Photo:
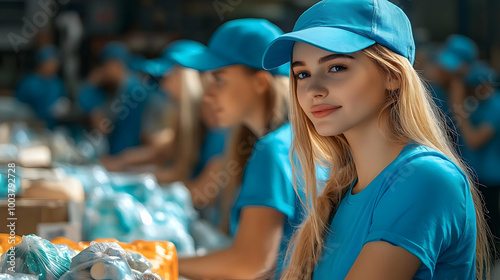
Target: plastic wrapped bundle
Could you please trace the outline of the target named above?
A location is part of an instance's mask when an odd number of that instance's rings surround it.
[[[60,278],[62,280],[85,279],[114,279],[133,280],[134,278],[131,270],[126,260],[126,251],[116,243],[100,243],[92,242],[91,246],[82,251],[73,258],[69,271]]]
[[[151,272],[151,265],[147,259],[139,253],[133,252],[127,252],[120,246],[116,243],[111,243],[107,242],[103,243],[92,242],[90,246],[74,257],[69,271],[60,278],[60,280],[103,279],[129,280],[142,279],[163,279],[157,275]]]
[[[123,193],[117,193],[110,196],[97,198],[88,202],[86,212],[88,223],[86,226],[86,235],[88,239],[107,238],[115,238],[123,242],[130,242],[139,239],[152,239],[146,230],[152,223],[152,217],[145,207],[129,194]]]
[[[137,271],[133,270],[135,280],[163,280],[163,278],[162,278],[157,274],[150,272],[141,273]]]
[[[159,188],[158,184],[155,177],[151,174],[141,174],[119,173],[110,173],[110,181],[111,185],[116,192],[126,193],[131,195],[139,201],[139,202],[144,203],[148,202],[152,198],[155,193],[155,190]]]
[[[163,194],[163,200],[170,201],[177,204],[182,208],[189,219],[194,220],[197,218],[197,214],[195,210],[192,202],[192,198],[190,192],[185,185],[181,182],[175,182],[161,187]]]
[[[128,251],[126,255],[126,259],[130,267],[135,270],[142,273],[144,272],[151,271],[151,264],[144,256],[139,253],[130,251]]]
[[[89,194],[97,187],[104,185],[109,185],[109,177],[106,170],[101,166],[97,165],[81,166],[74,166],[60,165],[60,170],[67,175],[78,179],[82,183],[84,190],[85,194]]]
[[[0,280],[38,280],[38,278],[36,275],[26,274],[17,274],[13,275],[9,274],[2,274],[4,273],[0,274]]]
[[[48,279],[46,280],[58,279],[70,268],[71,260],[70,256],[71,252],[69,248],[62,250],[63,246],[54,246],[53,244],[46,240],[34,235],[23,236],[22,242],[14,247],[14,250],[9,250],[3,254],[0,262],[1,272],[6,273],[12,272],[13,264],[15,273],[22,273],[38,275],[41,280]]]

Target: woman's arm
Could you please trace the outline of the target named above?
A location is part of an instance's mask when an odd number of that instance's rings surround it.
[[[173,137],[172,132],[165,131],[155,135],[155,141],[151,145],[128,148],[117,156],[109,157],[105,157],[101,160],[103,165],[110,171],[122,171],[130,167],[141,165],[152,164],[161,165],[169,158],[173,143]]]
[[[480,148],[489,142],[494,137],[495,131],[491,125],[483,123],[476,127],[472,125],[469,118],[471,113],[465,110],[465,86],[461,80],[456,79],[452,81],[450,88],[452,107],[452,112],[456,121],[455,121],[460,130],[461,135],[468,147],[475,150]]]
[[[217,178],[219,178],[220,172],[226,172],[223,169],[223,161],[220,157],[215,157],[206,164],[201,172],[195,179],[185,182],[186,187],[190,190],[191,196],[195,207],[205,207],[208,205],[212,205],[219,193],[222,187],[222,182],[218,182]]]
[[[233,244],[230,248],[213,253],[206,256],[180,259],[179,262],[179,274],[194,279],[253,279],[270,270],[273,266],[276,260],[283,232],[284,215],[280,212],[271,208],[265,207],[245,207],[242,211],[238,230]]]
[[[401,247],[392,245],[389,243],[381,241],[373,241],[365,244],[355,262],[347,275],[346,280],[363,280],[367,279],[376,280],[411,280],[414,276],[421,264],[421,262],[418,258]]]

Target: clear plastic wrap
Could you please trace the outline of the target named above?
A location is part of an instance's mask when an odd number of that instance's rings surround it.
[[[138,239],[149,240],[170,241],[175,244],[179,253],[183,255],[191,255],[195,253],[193,240],[190,234],[191,223],[197,216],[192,204],[189,191],[181,184],[173,184],[161,189],[157,183],[147,175],[142,176],[136,175],[125,176],[115,173],[112,177],[114,181],[114,187],[103,185],[93,189],[87,201],[86,216],[84,226],[85,240],[91,240],[102,238],[115,238],[122,242],[131,242]],[[138,183],[140,178],[145,181]]]
[[[4,273],[0,273],[0,280],[36,280],[40,279],[35,275],[29,274],[17,274],[13,275]]]
[[[128,252],[116,243],[108,242],[100,243],[92,242],[90,246],[74,257],[71,265],[71,269],[60,278],[60,280],[74,280],[93,279],[104,280],[102,279],[121,280],[150,279],[158,280],[163,278],[151,272],[151,265],[145,257],[136,252]]]
[[[22,273],[38,275],[40,280],[49,280],[58,279],[70,268],[71,260],[71,249],[64,245],[56,246],[46,240],[34,235],[23,236],[22,242],[15,246],[13,250],[9,250],[3,254],[0,262],[1,272],[10,274],[15,273]]]
[[[151,265],[149,261],[142,255],[141,254],[136,252],[128,251],[126,255],[126,257],[127,261],[131,268],[142,273],[151,270]]]
[[[115,238],[123,242],[130,242],[139,239],[146,239],[150,236],[146,230],[146,227],[152,224],[152,217],[145,207],[129,194],[123,193],[116,193],[110,196],[105,196],[88,201],[86,212],[86,238],[91,240],[99,238]]]
[[[135,198],[141,203],[145,203],[149,201],[155,194],[155,190],[159,187],[155,177],[151,174],[141,174],[119,173],[110,173],[110,182],[115,192],[127,193],[131,195]]]

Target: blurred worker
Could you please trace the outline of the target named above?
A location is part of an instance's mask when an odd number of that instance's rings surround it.
[[[15,90],[15,95],[17,99],[31,106],[37,116],[46,122],[47,127],[51,129],[55,127],[58,123],[57,119],[62,115],[66,114],[70,107],[69,99],[68,100],[64,83],[58,75],[59,69],[59,65],[58,50],[53,46],[49,45],[42,48],[37,52],[36,57],[37,64],[35,72],[23,78],[19,83]]]
[[[100,55],[101,65],[92,71],[89,76],[87,81],[83,86],[78,97],[78,102],[82,109],[90,115],[92,127],[96,129],[104,135],[107,135],[109,147],[109,154],[116,154],[127,148],[140,145],[141,141],[141,131],[143,111],[149,95],[147,90],[140,83],[136,74],[129,70],[128,65],[130,57],[129,51],[124,44],[116,42],[111,42],[105,46]]]
[[[452,82],[450,88],[450,99],[453,105],[453,116],[462,142],[460,149],[465,161],[471,166],[476,173],[480,184],[479,189],[482,191],[489,217],[488,222],[491,231],[496,237],[500,237],[500,172],[500,118],[500,93],[495,87],[498,83],[498,74],[484,62],[478,61],[472,65],[464,80],[456,78]],[[495,246],[500,249],[497,238]]]

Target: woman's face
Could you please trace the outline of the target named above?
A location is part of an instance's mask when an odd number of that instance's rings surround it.
[[[160,85],[161,89],[168,93],[174,100],[179,101],[180,101],[182,83],[181,72],[181,68],[179,67],[174,67],[174,69],[168,74],[161,79]]]
[[[382,74],[374,62],[367,57],[363,52],[358,52],[346,55],[333,53],[301,42],[296,42],[293,51],[292,67],[293,75],[296,81],[296,96],[301,108],[314,125],[318,133],[323,136],[335,136],[353,129],[362,129],[377,123],[378,116],[384,104],[390,80]]]
[[[205,92],[205,100],[211,104],[216,120],[218,126],[223,127],[229,127],[244,122],[258,102],[258,92],[255,88],[255,78],[245,66],[238,65],[234,65],[211,71],[202,73],[202,81]]]

